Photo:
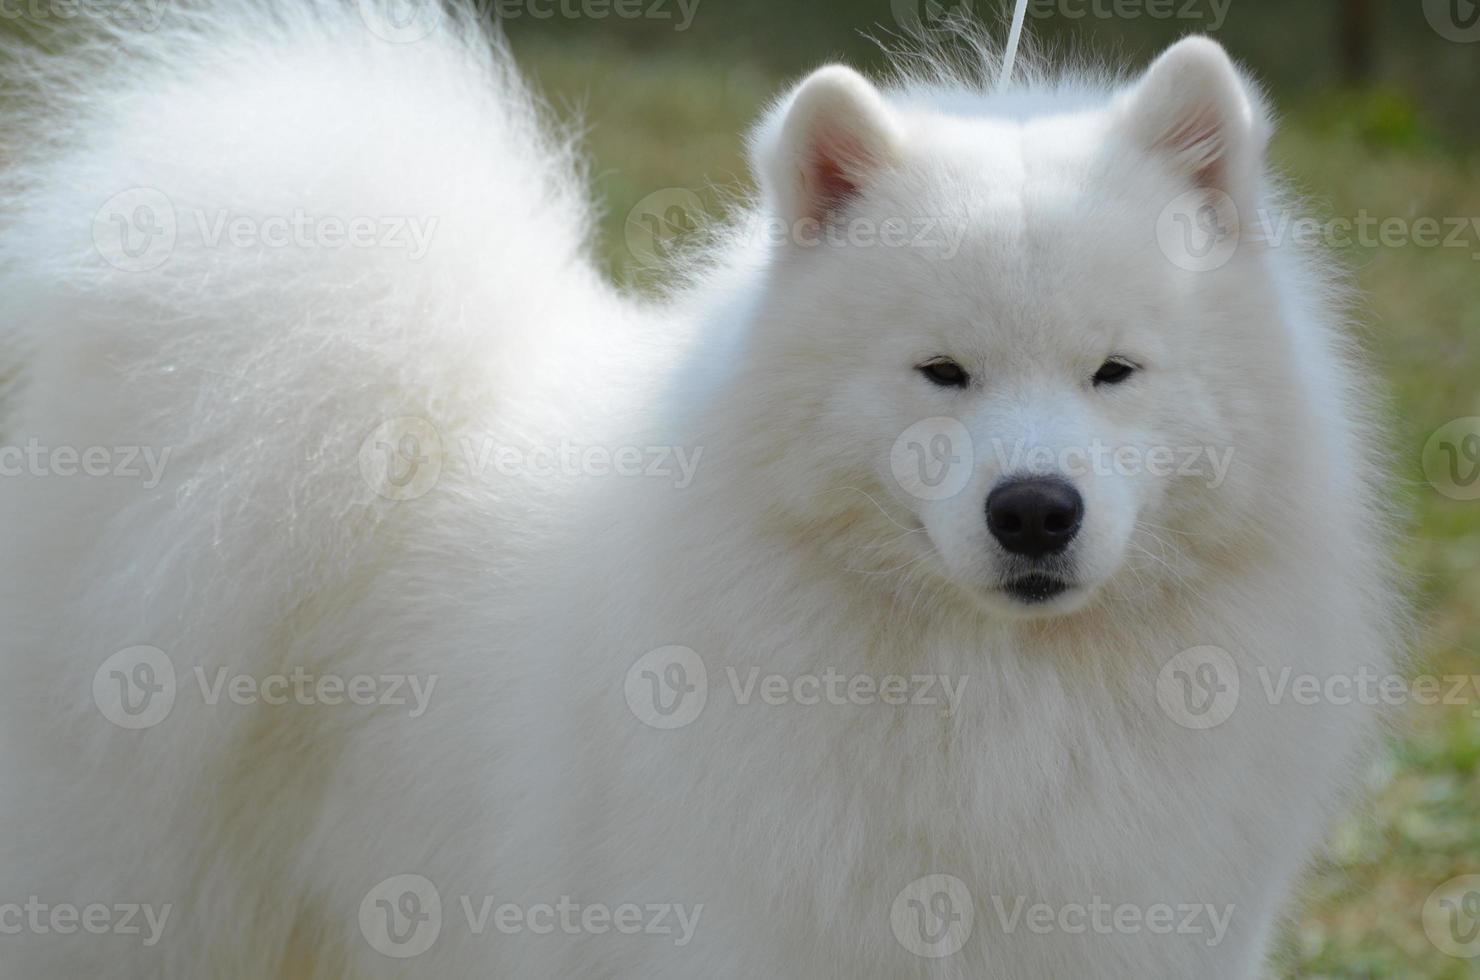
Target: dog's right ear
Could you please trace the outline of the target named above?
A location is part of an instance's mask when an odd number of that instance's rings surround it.
[[[1204,37],[1188,37],[1173,45],[1154,62],[1140,82],[1120,100],[1120,111],[1137,144],[1162,158],[1198,186],[1236,194],[1249,189],[1258,179],[1269,127],[1255,94],[1220,44]]]
[[[825,223],[839,211],[880,171],[898,162],[902,138],[892,110],[874,86],[851,68],[834,65],[820,69],[801,82],[771,113],[752,136],[750,148],[753,172],[772,211],[789,223],[807,219]]]

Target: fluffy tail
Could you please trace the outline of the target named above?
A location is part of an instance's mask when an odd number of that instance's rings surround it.
[[[229,537],[234,517],[271,506],[283,527],[381,505],[351,453],[392,413],[422,417],[456,415],[503,385],[511,368],[560,343],[552,325],[591,319],[576,312],[603,290],[586,254],[588,211],[570,146],[541,121],[499,43],[472,18],[431,2],[407,5],[377,0],[243,0],[197,9],[125,4],[61,43],[2,42],[0,76],[7,91],[0,176],[0,346],[14,376],[2,442],[91,447],[141,446],[172,455],[174,504],[201,508],[195,525]],[[247,553],[274,560],[259,536]],[[256,570],[281,576],[281,563]]]
[[[227,0],[209,9],[118,5],[72,37],[0,42],[0,592],[0,666],[7,680],[0,694],[0,889],[9,894],[160,895],[201,910],[201,921],[242,925],[192,944],[103,955],[113,947],[33,943],[37,976],[266,976],[289,943],[254,948],[247,919],[271,919],[282,937],[294,929],[291,901],[254,900],[226,914],[210,883],[257,877],[283,848],[225,810],[207,815],[170,797],[179,786],[210,784],[219,800],[298,792],[269,766],[260,777],[223,761],[247,751],[302,753],[297,736],[179,699],[166,725],[135,733],[104,717],[96,685],[112,655],[145,645],[165,651],[186,685],[193,667],[268,671],[320,623],[344,615],[410,517],[438,526],[436,496],[407,509],[422,465],[498,404],[566,343],[561,331],[612,331],[595,310],[620,313],[585,254],[589,217],[570,147],[543,124],[499,44],[477,23],[431,2]],[[201,857],[176,842],[229,833],[241,836]],[[45,838],[55,809],[77,816],[65,839]],[[205,970],[187,949],[211,949],[222,969]],[[235,862],[217,877],[199,874],[203,862]],[[260,783],[220,791],[224,773]],[[298,657],[336,655],[330,644]]]

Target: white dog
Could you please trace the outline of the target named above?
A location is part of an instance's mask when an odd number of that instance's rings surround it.
[[[0,279],[10,376],[0,497],[4,689],[0,955],[6,978],[530,978],[1254,978],[1290,893],[1378,727],[1370,708],[1287,698],[1292,679],[1390,671],[1403,611],[1394,597],[1368,383],[1343,340],[1339,295],[1320,258],[1258,240],[1258,214],[1287,206],[1265,169],[1268,116],[1258,94],[1213,41],[1188,38],[1131,81],[1024,71],[998,92],[934,61],[877,86],[844,66],[819,69],[767,112],[750,142],[759,194],[663,303],[640,302],[606,285],[587,253],[590,216],[570,149],[541,119],[498,46],[460,15],[301,0],[283,6],[230,3],[136,31],[118,22],[61,57],[11,45],[4,81],[35,93],[7,118]]]

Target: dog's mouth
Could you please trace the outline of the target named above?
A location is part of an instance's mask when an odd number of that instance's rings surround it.
[[[1054,576],[1043,574],[1033,574],[1007,581],[1002,587],[1002,591],[1012,599],[1025,605],[1041,605],[1052,601],[1071,589],[1071,584]]]

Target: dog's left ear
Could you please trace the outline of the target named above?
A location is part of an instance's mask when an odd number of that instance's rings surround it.
[[[1237,197],[1251,188],[1261,172],[1269,127],[1257,99],[1221,45],[1205,37],[1190,37],[1172,46],[1153,63],[1139,83],[1123,96],[1118,107],[1134,141],[1146,150],[1165,159],[1196,186],[1225,192]]]
[[[799,84],[762,123],[750,139],[752,169],[773,212],[788,222],[808,219],[825,222],[847,204],[875,174],[897,162],[903,141],[893,112],[877,89],[857,72],[838,64],[819,69]]]

